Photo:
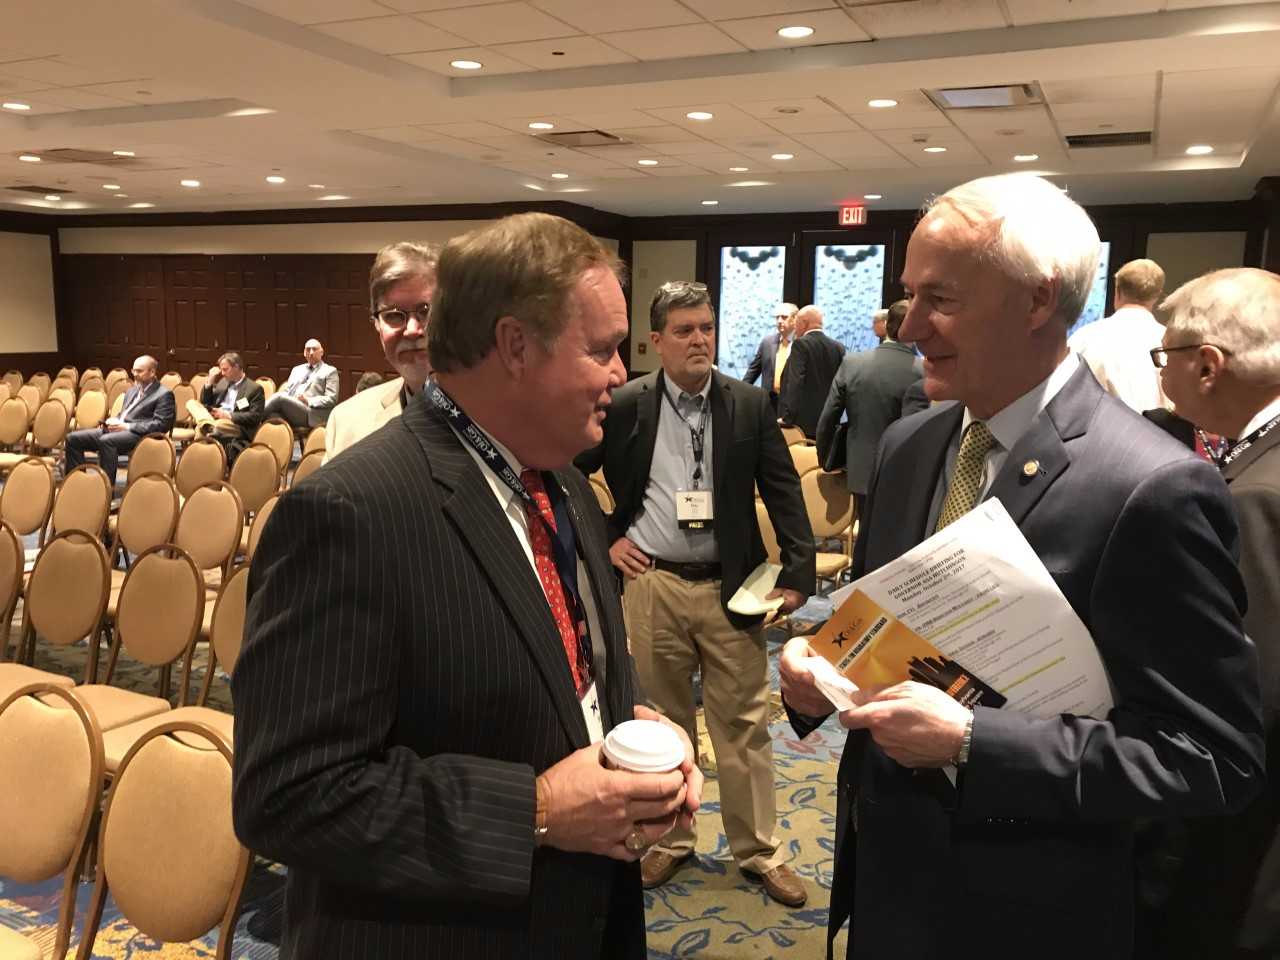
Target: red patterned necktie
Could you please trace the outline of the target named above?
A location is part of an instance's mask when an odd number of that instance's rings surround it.
[[[531,468],[521,472],[521,480],[537,507],[524,500],[531,545],[538,576],[556,624],[573,677],[575,689],[581,697],[590,683],[589,672],[581,661],[576,622],[570,612],[562,581],[556,565],[549,531],[556,531],[556,522],[552,506],[540,473]]]

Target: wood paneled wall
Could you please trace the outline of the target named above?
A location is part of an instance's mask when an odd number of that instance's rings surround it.
[[[367,369],[390,373],[368,316],[367,281],[373,255],[336,254],[332,255],[223,255],[219,256],[73,255],[62,256],[64,296],[71,342],[67,351],[78,366],[129,367],[135,357],[146,352],[158,358],[161,371],[176,370],[186,378],[210,368],[225,350],[241,352],[250,376],[269,376],[281,383],[302,359],[302,345],[313,336],[324,344],[327,360],[340,370],[342,398],[351,395],[357,380]]]

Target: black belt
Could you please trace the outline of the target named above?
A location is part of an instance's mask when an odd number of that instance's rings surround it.
[[[656,569],[667,572],[687,581],[703,581],[721,578],[721,565],[717,562],[676,562],[668,561],[658,558],[653,558],[652,563]]]

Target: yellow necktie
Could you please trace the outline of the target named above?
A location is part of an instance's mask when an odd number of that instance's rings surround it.
[[[987,455],[997,443],[984,421],[973,420],[965,431],[961,441],[952,478],[934,532],[941,530],[974,508],[978,502]]]
[[[783,371],[789,357],[791,346],[790,340],[779,344],[775,360],[775,371],[773,387],[773,392],[780,392],[780,386]]]

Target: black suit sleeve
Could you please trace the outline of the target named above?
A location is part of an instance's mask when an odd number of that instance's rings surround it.
[[[256,383],[245,392],[244,397],[248,402],[244,409],[235,409],[230,414],[231,420],[247,434],[251,434],[263,420],[265,405],[265,391]]]
[[[199,400],[204,407],[211,408],[217,401],[217,396],[212,382],[208,382],[202,389]]]
[[[816,436],[816,444],[820,463],[827,463],[829,459],[829,451],[842,415],[846,408],[846,367],[842,364],[832,381],[828,395],[818,421]]]
[[[450,903],[514,905],[528,897],[533,853],[534,772],[527,764],[449,753],[424,756],[397,742],[397,706],[404,687],[398,648],[408,633],[416,644],[436,641],[398,622],[398,583],[395,540],[350,501],[321,481],[287,492],[269,521],[253,563],[243,651],[234,670],[235,732],[233,806],[235,830],[245,844],[266,857],[319,874],[336,884],[361,891]],[[466,665],[451,664],[463,678]]]
[[[763,355],[765,347],[765,341],[762,341],[758,348],[756,353],[743,376],[744,383],[753,384],[760,376],[763,369]],[[773,384],[765,384],[765,389],[770,389]]]
[[[813,595],[816,583],[816,554],[813,536],[794,463],[766,397],[761,394],[758,407],[760,447],[756,471],[756,482],[777,536],[783,569],[777,580],[777,587],[796,590],[806,597]]]
[[[1280,636],[1280,556],[1275,537],[1280,531],[1280,485],[1264,482],[1254,482],[1244,476],[1231,484],[1231,495],[1241,528],[1241,552],[1239,566],[1249,600],[1245,621],[1246,631],[1258,644],[1263,690],[1263,704],[1269,728],[1274,728],[1280,718],[1280,649],[1275,645]],[[1279,772],[1272,770],[1273,784]]]
[[[784,424],[794,425],[800,413],[802,402],[802,394],[808,359],[808,346],[797,339],[793,344],[787,363],[783,370],[780,386],[778,412],[778,417]]]
[[[1216,815],[1242,807],[1261,787],[1263,746],[1255,649],[1243,631],[1244,589],[1235,563],[1236,527],[1225,486],[1206,462],[1184,459],[1159,468],[1138,486],[1121,509],[1097,566],[1089,607],[1090,629],[1109,674],[1117,705],[1105,719],[1065,715],[1042,719],[1011,711],[975,708],[971,758],[964,772],[957,816],[1026,818],[1047,821],[1104,821]]]
[[[175,399],[172,392],[165,389],[156,399],[152,417],[129,423],[128,427],[131,432],[144,436],[153,433],[168,433],[172,428],[175,421]]]

